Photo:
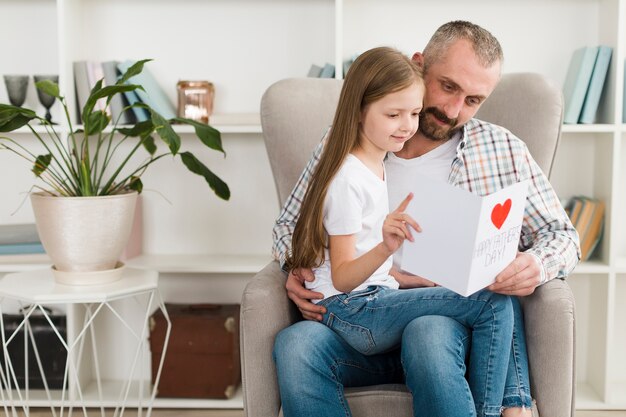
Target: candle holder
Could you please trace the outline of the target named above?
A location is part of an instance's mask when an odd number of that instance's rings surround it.
[[[55,97],[48,94],[38,88],[37,91],[38,98],[40,102],[45,108],[45,118],[49,124],[57,124],[52,121],[51,111],[50,110],[54,103],[56,99]],[[40,81],[47,80],[51,81],[54,83],[58,83],[58,75],[35,75],[33,76],[35,83]]]
[[[4,80],[6,87],[8,97],[9,101],[13,106],[20,107],[24,104],[26,98],[29,81],[29,75],[4,75]]]
[[[178,82],[177,86],[178,94],[178,116],[208,124],[210,116],[213,110],[214,88],[213,84],[207,81],[193,81],[183,80]]]

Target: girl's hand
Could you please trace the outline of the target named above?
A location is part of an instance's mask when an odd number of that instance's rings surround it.
[[[392,267],[390,271],[390,275],[398,282],[401,289],[417,288],[428,287],[434,287],[438,285],[431,281],[419,276],[411,274],[407,272],[397,270],[395,267]]]
[[[417,222],[410,216],[404,212],[413,197],[413,193],[409,193],[405,199],[400,204],[397,209],[387,215],[383,225],[383,246],[391,253],[393,253],[401,246],[405,239],[413,241],[413,237],[409,228],[409,224],[416,232],[421,232],[421,229]]]

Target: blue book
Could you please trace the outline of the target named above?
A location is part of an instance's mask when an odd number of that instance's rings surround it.
[[[12,244],[0,245],[0,255],[30,254],[46,253],[43,246],[40,242],[36,243],[21,243]]]
[[[563,91],[565,104],[564,117],[564,123],[570,124],[574,124],[578,123],[579,118],[592,74],[599,48],[597,47],[584,47],[576,50],[572,56],[564,84]]]
[[[326,63],[322,69],[322,70],[319,76],[321,78],[333,78],[335,75],[335,66],[329,63]]]
[[[150,72],[144,64],[142,72],[130,78],[129,81],[132,84],[142,85],[145,91],[137,89],[135,93],[139,99],[150,107],[166,119],[171,119],[176,117],[176,109],[164,91]],[[118,64],[118,68],[122,74],[135,63],[132,61],[125,61]]]
[[[579,123],[589,124],[595,122],[599,104],[608,71],[612,53],[612,48],[608,46],[598,46],[599,50],[593,70],[579,120]]]
[[[132,107],[132,113],[134,116],[136,122],[140,122],[145,121],[150,119],[149,113],[146,109],[139,107]],[[129,91],[123,93],[129,105],[139,102],[140,103],[141,101],[135,92],[136,91]]]

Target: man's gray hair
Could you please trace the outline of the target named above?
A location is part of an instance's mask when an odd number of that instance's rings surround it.
[[[503,60],[503,52],[499,41],[488,31],[480,26],[470,22],[458,20],[446,23],[438,28],[431,38],[423,51],[424,61],[424,72],[428,71],[428,67],[441,58],[452,44],[459,40],[464,39],[470,42],[477,57],[480,63],[486,67],[490,67],[494,64]]]

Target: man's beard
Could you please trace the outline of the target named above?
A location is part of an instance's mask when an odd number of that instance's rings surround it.
[[[433,141],[446,141],[453,137],[455,133],[459,131],[462,127],[456,127],[458,119],[450,119],[441,111],[434,107],[428,107],[421,112],[420,114],[418,131],[424,135],[427,138]],[[435,118],[446,123],[446,126],[441,126],[435,121],[426,117],[429,113]]]

